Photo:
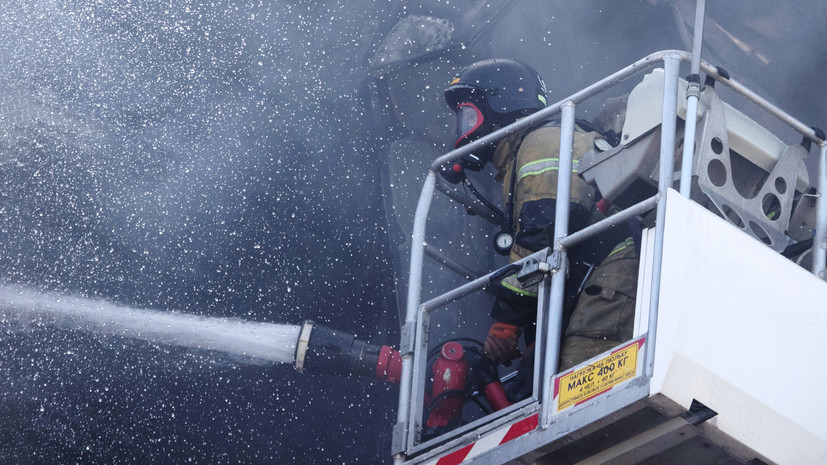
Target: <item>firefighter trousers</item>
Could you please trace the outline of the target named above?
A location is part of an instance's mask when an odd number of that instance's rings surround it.
[[[561,350],[560,371],[564,370],[614,347],[620,343],[630,339],[633,332],[639,258],[633,238],[629,238],[618,244],[588,279],[577,301],[567,328]]]

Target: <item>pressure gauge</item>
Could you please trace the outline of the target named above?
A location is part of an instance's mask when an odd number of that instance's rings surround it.
[[[514,237],[510,232],[502,230],[495,234],[494,239],[494,248],[496,252],[502,255],[507,255],[509,254],[514,242]]]

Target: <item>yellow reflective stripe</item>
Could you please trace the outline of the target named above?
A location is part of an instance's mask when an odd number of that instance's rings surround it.
[[[634,246],[634,240],[631,236],[622,243],[618,245],[612,250],[608,256],[610,257],[616,253],[620,252],[621,251],[630,246]]]
[[[537,293],[530,292],[525,290],[510,283],[507,278],[502,280],[500,284],[504,287],[512,291],[526,296],[533,297],[537,297]]]
[[[528,176],[532,176],[541,174],[545,172],[558,170],[559,166],[559,158],[546,158],[527,163],[520,168],[518,176],[518,180]],[[573,160],[572,167],[572,173],[579,173],[579,160]]]

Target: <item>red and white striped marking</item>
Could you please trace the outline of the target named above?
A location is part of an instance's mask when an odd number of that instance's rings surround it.
[[[425,465],[457,465],[465,462],[516,438],[536,429],[538,425],[539,414],[534,414],[513,424],[502,427],[493,431],[479,440],[441,457],[439,457],[425,463]]]

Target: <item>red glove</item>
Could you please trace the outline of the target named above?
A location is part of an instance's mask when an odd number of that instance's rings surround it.
[[[522,355],[517,347],[519,337],[522,331],[520,327],[513,325],[499,322],[495,322],[490,329],[484,345],[484,351],[487,357],[493,361],[508,366],[512,361]]]

